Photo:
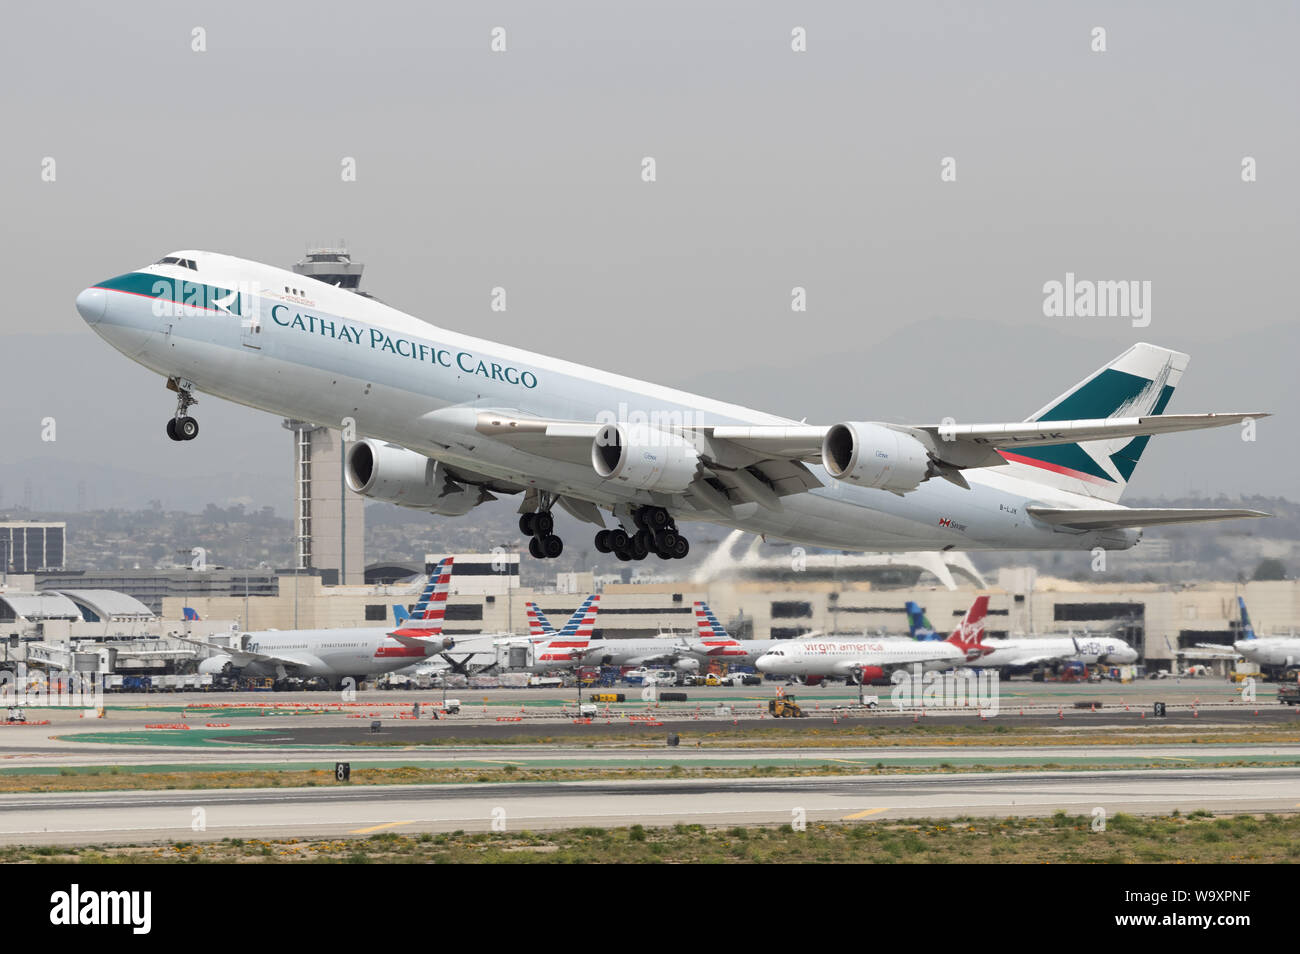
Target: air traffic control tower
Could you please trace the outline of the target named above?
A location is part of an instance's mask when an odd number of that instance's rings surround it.
[[[344,480],[344,465],[347,449],[341,430],[296,420],[285,420],[282,425],[293,434],[294,485],[295,489],[294,532],[295,566],[300,570],[318,570],[325,584],[363,584],[365,563],[364,544],[364,498],[347,490]],[[360,281],[364,265],[353,262],[346,247],[340,242],[337,247],[310,247],[304,258],[292,267],[295,272],[360,294]]]

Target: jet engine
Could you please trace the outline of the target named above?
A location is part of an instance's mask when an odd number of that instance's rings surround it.
[[[858,666],[853,669],[849,680],[850,684],[870,685],[885,678],[885,672],[883,667],[877,666]]]
[[[461,516],[489,497],[478,487],[461,484],[449,477],[444,466],[424,455],[400,446],[373,440],[364,440],[356,443],[349,449],[345,469],[345,480],[350,490],[368,498],[449,516]]]
[[[674,661],[672,665],[675,670],[682,672],[694,673],[698,671],[700,664],[698,660],[690,657],[682,657]]]
[[[601,478],[619,480],[637,489],[674,493],[684,491],[693,481],[698,471],[700,460],[694,445],[679,435],[642,424],[612,423],[602,427],[593,441],[591,456],[593,468]]]
[[[913,490],[928,476],[930,462],[927,450],[921,442],[905,433],[874,423],[849,422],[836,424],[829,428],[823,440],[822,453],[823,465],[833,478],[862,486],[903,493]]]
[[[233,659],[230,655],[220,654],[202,660],[198,663],[197,670],[198,674],[223,675],[229,675],[233,669]]]

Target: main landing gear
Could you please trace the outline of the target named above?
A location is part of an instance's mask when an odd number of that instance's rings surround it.
[[[535,559],[553,559],[559,557],[563,550],[563,540],[553,533],[554,521],[550,508],[553,504],[553,498],[550,504],[535,512],[522,514],[519,520],[520,533],[530,537],[529,552]]]
[[[600,530],[595,537],[595,545],[598,551],[604,553],[614,553],[620,561],[644,560],[652,553],[664,560],[685,558],[689,551],[689,542],[677,530],[675,523],[667,511],[661,507],[645,506],[632,511],[632,515],[636,530],[630,535],[621,527],[610,530]]]
[[[198,437],[199,427],[197,420],[188,414],[189,408],[197,402],[188,383],[170,379],[166,382],[169,388],[177,392],[177,408],[174,415],[166,424],[166,434],[172,441],[188,441]]]

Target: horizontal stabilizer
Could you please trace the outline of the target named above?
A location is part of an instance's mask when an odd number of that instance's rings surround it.
[[[1031,506],[1027,508],[1030,515],[1048,524],[1082,530],[1103,530],[1191,523],[1225,519],[1270,517],[1268,513],[1254,510],[1240,509],[1212,509],[1153,508],[1059,509]]]
[[[422,648],[435,652],[445,651],[454,647],[456,641],[450,637],[441,637],[440,629],[413,629],[400,629],[387,634],[392,638],[404,645],[411,648]]]

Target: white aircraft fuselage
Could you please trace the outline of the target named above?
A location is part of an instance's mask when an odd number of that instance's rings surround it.
[[[965,665],[978,668],[1010,668],[1038,666],[1060,661],[1075,661],[1091,664],[1103,664],[1122,665],[1136,662],[1139,654],[1124,641],[1111,637],[1068,637],[1013,637],[1002,639],[985,639],[979,644],[986,654],[965,661]]]
[[[950,669],[962,665],[967,657],[959,648],[946,641],[919,641],[907,639],[810,639],[804,638],[778,641],[780,645],[756,659],[756,669],[767,674],[812,677],[840,677],[849,676],[862,669],[888,670],[918,665],[925,671]]]
[[[1288,667],[1300,664],[1300,637],[1258,637],[1253,639],[1239,639],[1234,644],[1234,649],[1246,659],[1261,666],[1276,667]]]
[[[479,412],[507,411],[517,416],[585,422],[625,419],[631,413],[679,415],[699,425],[799,425],[796,421],[444,329],[363,296],[275,267],[214,253],[180,252],[173,255],[197,265],[154,264],[87,289],[77,298],[78,311],[98,334],[129,358],[189,388],[276,415],[338,428],[353,424],[355,433],[410,449],[462,472],[522,489],[539,489],[604,508],[674,505],[670,497],[598,475],[590,458],[560,459],[496,439],[480,430]],[[1083,549],[1132,547],[1141,533],[1132,529],[1079,530],[1041,522],[1026,511],[1030,505],[1067,509],[1097,507],[1095,498],[1022,479],[995,467],[964,470],[969,490],[945,479],[929,479],[905,494],[842,482],[810,462],[818,487],[781,497],[776,508],[741,502],[726,516],[701,509],[674,509],[677,519],[707,521],[808,545],[857,550]],[[193,293],[193,304],[177,304],[151,291],[161,281]]]
[[[277,630],[239,633],[229,654],[217,653],[199,664],[199,672],[220,673],[228,664],[241,675],[253,677],[322,677],[330,679],[372,676],[408,667],[434,654],[432,648],[406,646],[391,637],[391,628]],[[252,654],[274,657],[274,661],[252,658]]]

